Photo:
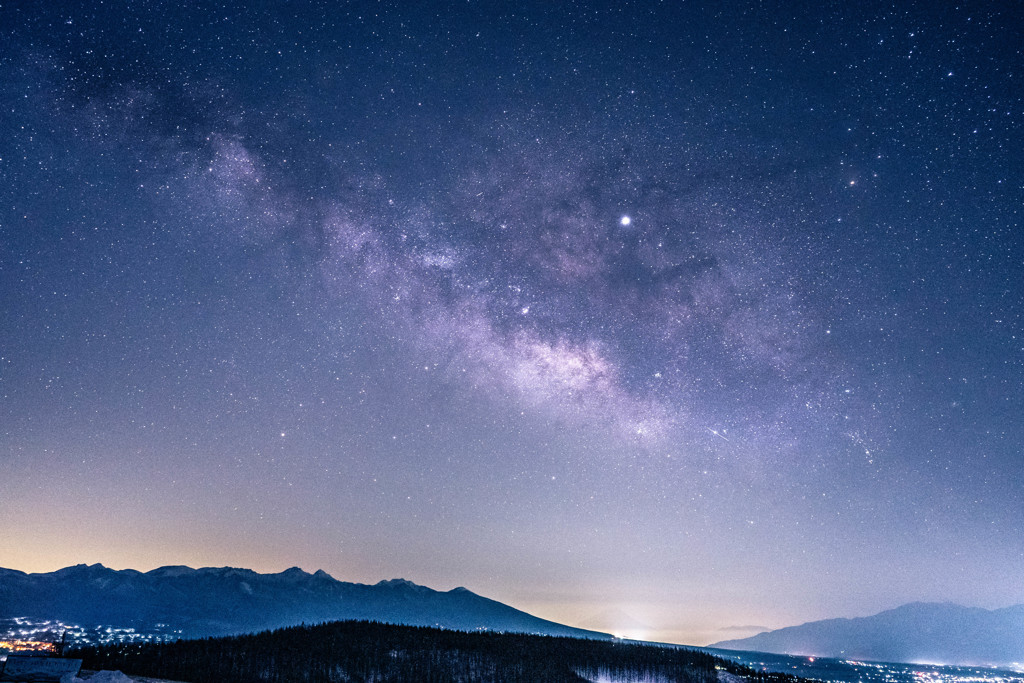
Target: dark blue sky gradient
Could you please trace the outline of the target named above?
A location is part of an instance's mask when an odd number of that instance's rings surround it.
[[[565,623],[694,644],[738,636],[735,625],[781,626],[817,618],[866,614],[913,600],[946,600],[994,608],[1024,601],[1024,276],[1021,10],[1006,3],[935,7],[933,3],[535,3],[340,3],[224,4],[11,2],[0,6],[0,470],[3,566],[41,572],[82,561],[142,569],[168,564],[324,569],[340,579],[370,581],[400,576],[441,589],[460,585]]]

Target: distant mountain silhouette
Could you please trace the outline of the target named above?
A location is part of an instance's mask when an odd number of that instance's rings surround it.
[[[310,574],[296,567],[277,574],[261,574],[248,569],[216,568],[162,567],[145,573],[133,570],[114,570],[96,564],[72,566],[49,573],[29,574],[0,567],[0,618],[29,617],[62,621],[89,627],[97,625],[151,629],[160,623],[189,637],[237,634],[294,625],[354,619],[472,631],[481,630],[609,639],[610,635],[566,626],[541,619],[460,587],[443,593],[399,578],[370,585],[339,581],[322,571]]]
[[[868,617],[848,619],[831,619],[765,632],[749,638],[717,642],[710,647],[718,648],[877,661],[974,665],[1007,665],[1024,662],[1024,604],[993,610],[965,607],[949,603],[912,603]]]

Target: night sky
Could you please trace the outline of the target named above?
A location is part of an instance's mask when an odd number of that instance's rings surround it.
[[[322,569],[342,580],[369,582],[400,576],[444,591],[460,585],[549,619],[628,635],[699,644],[820,618],[865,615],[918,599],[996,608],[1024,601],[1024,8],[1017,3],[873,2],[293,2],[289,3],[25,2],[0,4],[0,566],[38,573],[81,562],[144,570],[167,564]]]

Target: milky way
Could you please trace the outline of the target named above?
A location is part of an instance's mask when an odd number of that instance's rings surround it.
[[[459,585],[570,624],[685,642],[735,637],[737,624],[779,626],[815,618],[866,614],[913,600],[948,600],[993,608],[1024,601],[1024,420],[1024,262],[1019,11],[997,9],[776,4],[715,9],[622,3],[382,6],[375,3],[303,3],[285,7],[14,3],[2,7],[0,187],[0,453],[4,566],[40,572],[81,561],[144,569],[166,564],[325,569],[340,579],[368,581],[401,576],[442,589]]]

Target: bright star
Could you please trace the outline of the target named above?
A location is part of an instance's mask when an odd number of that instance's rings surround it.
[[[625,227],[625,226],[629,226],[631,223],[631,217],[627,215],[623,215],[620,220],[620,224]]]
[[[728,442],[729,440],[724,434],[717,430],[713,429],[709,427],[706,427],[707,430],[714,435]]]

